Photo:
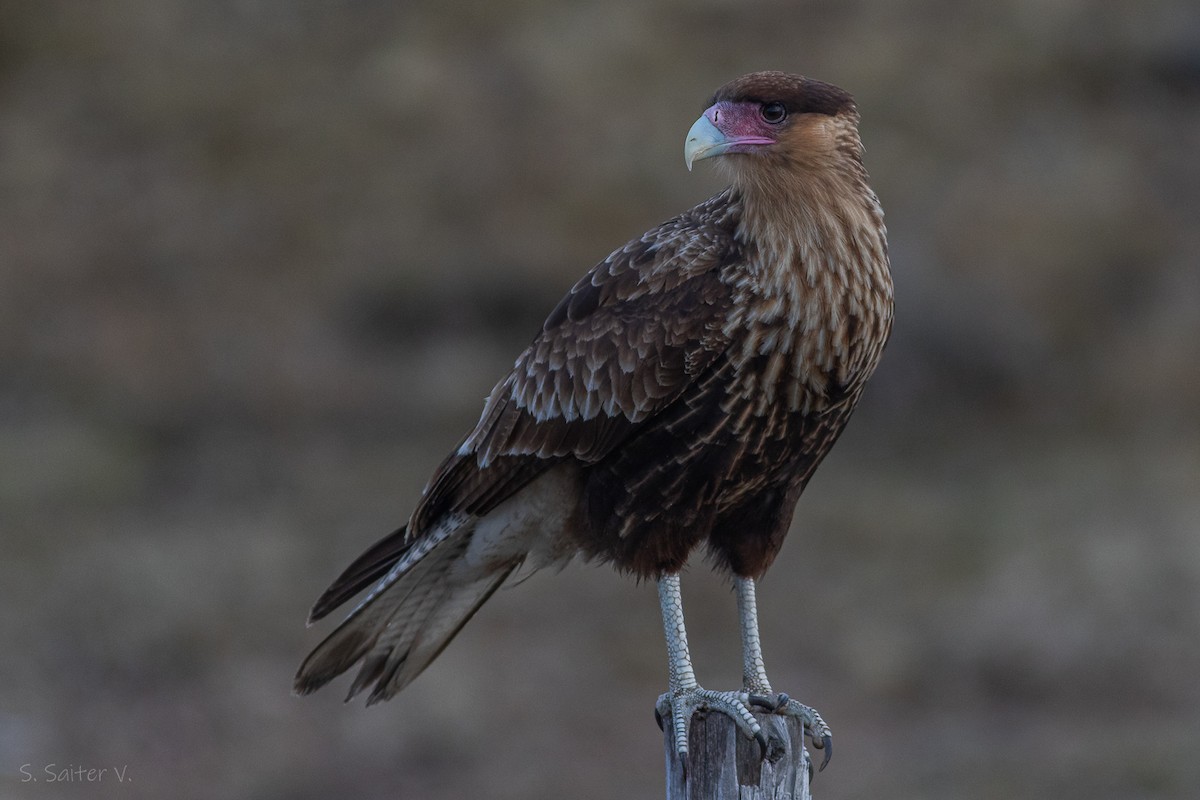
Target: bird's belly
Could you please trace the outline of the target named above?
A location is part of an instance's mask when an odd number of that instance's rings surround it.
[[[808,414],[776,408],[763,415],[751,415],[732,424],[723,445],[727,453],[726,468],[713,489],[712,501],[718,512],[740,505],[763,491],[781,489],[806,476],[814,459],[819,457],[825,445],[823,433],[833,421],[818,414]]]

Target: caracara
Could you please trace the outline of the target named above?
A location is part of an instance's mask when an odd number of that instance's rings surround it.
[[[478,424],[435,472],[405,526],[375,544],[346,569],[315,603],[309,622],[320,619],[365,588],[371,589],[344,622],[307,657],[294,681],[297,692],[307,694],[359,663],[347,700],[371,686],[367,704],[390,698],[420,675],[496,589],[518,570],[562,564],[578,554],[657,582],[669,657],[669,690],[657,702],[660,719],[670,716],[677,752],[686,754],[688,722],[698,708],[728,714],[744,734],[767,744],[750,707],[801,716],[815,747],[831,750],[830,730],[813,709],[772,690],[765,672],[758,632],[754,587],[782,547],[798,497],[849,419],[890,335],[893,306],[883,215],[863,165],[856,106],[850,94],[828,83],[778,72],[757,72],[734,80],[717,91],[686,136],[685,163],[715,158],[732,180],[729,188],[617,249],[576,283],[488,397]],[[678,576],[691,554],[700,546],[735,583],[743,648],[744,682],[740,691],[712,691],[697,685],[686,640]]]

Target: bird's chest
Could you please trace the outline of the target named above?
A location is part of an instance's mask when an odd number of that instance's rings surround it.
[[[728,408],[749,425],[752,418],[807,417],[824,413],[856,393],[876,367],[890,321],[884,318],[884,305],[890,306],[890,298],[876,297],[867,284],[830,272],[813,275],[798,274],[781,283],[763,287],[751,284],[742,288],[743,295],[726,327],[734,346],[730,350],[731,372]]]
[[[827,192],[827,198],[843,198],[839,203],[813,202],[778,208],[757,204],[753,215],[748,212],[739,231],[745,257],[723,275],[734,300],[724,328],[734,369],[730,402],[746,401],[756,416],[784,412],[807,416],[824,413],[855,396],[875,369],[892,325],[892,289],[882,217],[874,196]]]

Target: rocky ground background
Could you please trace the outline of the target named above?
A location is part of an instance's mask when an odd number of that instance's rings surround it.
[[[477,417],[483,397],[567,286],[612,248],[720,188],[712,169],[683,170],[682,137],[711,91],[732,76],[761,67],[803,72],[849,87],[860,100],[869,169],[888,214],[898,303],[894,340],[856,418],[800,504],[793,534],[760,593],[767,663],[777,686],[820,707],[837,735],[837,757],[815,785],[819,798],[1193,798],[1200,792],[1200,10],[1194,2],[723,2],[257,2],[253,0],[11,1],[0,5],[0,796],[18,798],[624,798],[661,796],[664,767],[651,707],[667,676],[654,588],[581,565],[498,594],[427,674],[393,702],[367,710],[340,702],[345,683],[303,701],[289,694],[294,667],[325,631],[304,630],[307,606],[352,556],[403,520],[433,467]],[[740,680],[732,594],[698,562],[684,580],[700,680],[724,688]],[[62,787],[43,771],[71,767],[127,769]]]

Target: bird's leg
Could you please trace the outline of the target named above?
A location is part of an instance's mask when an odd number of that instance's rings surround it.
[[[750,578],[735,577],[735,585],[743,655],[743,685],[746,691],[752,695],[771,695],[772,691],[765,671],[758,625],[755,581]]]
[[[747,705],[750,696],[745,692],[722,692],[703,689],[696,680],[689,651],[684,621],[679,574],[668,574],[657,580],[669,661],[669,691],[658,698],[655,714],[661,727],[665,718],[670,717],[676,752],[685,763],[688,750],[688,729],[692,715],[696,710],[706,709],[723,713],[730,717],[743,734],[758,741],[764,758],[767,750],[767,739]]]
[[[767,711],[801,718],[814,747],[825,751],[820,769],[824,768],[832,755],[831,731],[817,711],[792,699],[786,694],[773,692],[766,674],[762,653],[758,625],[755,582],[752,578],[736,577],[735,584],[743,653],[743,684],[749,704]]]

